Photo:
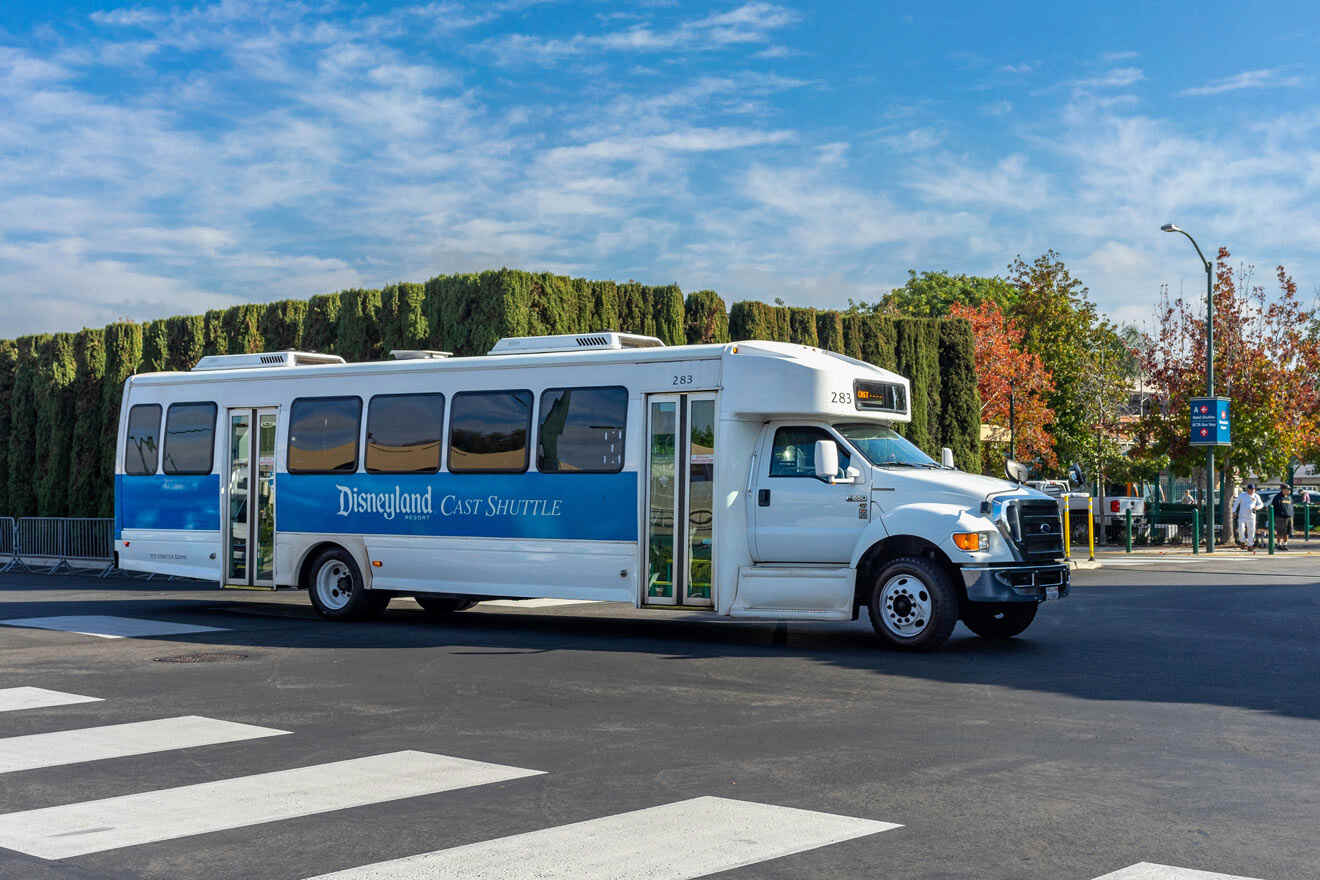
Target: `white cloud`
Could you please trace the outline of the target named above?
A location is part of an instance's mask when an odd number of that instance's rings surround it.
[[[1271,68],[1244,71],[1234,75],[1215,80],[1205,85],[1181,90],[1178,94],[1184,96],[1204,96],[1245,89],[1301,87],[1304,82],[1301,76],[1285,74],[1282,68]]]
[[[1144,73],[1140,68],[1132,67],[1121,67],[1112,69],[1098,76],[1084,78],[1071,81],[1067,84],[1076,88],[1089,89],[1123,88],[1144,80]]]
[[[682,22],[670,28],[657,28],[645,23],[636,24],[624,29],[589,35],[580,33],[567,38],[548,38],[530,34],[511,34],[488,40],[483,45],[503,65],[549,64],[566,59],[601,53],[624,52],[711,51],[740,45],[766,43],[772,33],[796,22],[798,14],[784,7],[764,2],[749,2],[728,11]]]
[[[995,117],[1008,115],[1012,112],[1013,108],[1012,102],[1007,100],[998,100],[981,106],[980,112],[985,115]]]

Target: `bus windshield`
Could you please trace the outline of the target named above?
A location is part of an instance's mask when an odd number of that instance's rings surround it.
[[[882,425],[863,423],[848,423],[833,426],[875,466],[923,467],[939,468],[938,464],[914,445],[891,429]]]

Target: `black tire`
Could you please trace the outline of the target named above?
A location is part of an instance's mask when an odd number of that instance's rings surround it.
[[[869,612],[873,627],[882,640],[899,649],[914,651],[929,651],[940,647],[951,635],[959,617],[959,597],[942,565],[924,557],[909,556],[896,559],[883,566],[876,576],[870,593]]]
[[[325,619],[340,621],[364,620],[378,616],[388,604],[391,597],[388,593],[367,590],[360,570],[352,555],[342,548],[330,548],[318,555],[310,567],[310,579],[307,585],[309,596],[316,611]]]
[[[431,617],[446,617],[462,611],[468,610],[476,605],[478,601],[454,597],[430,595],[413,595],[414,599],[427,615]]]
[[[967,627],[982,638],[999,640],[1011,638],[1025,631],[1035,618],[1039,603],[969,603],[963,611],[963,620]]]

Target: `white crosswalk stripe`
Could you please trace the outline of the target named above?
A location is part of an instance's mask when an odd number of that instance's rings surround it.
[[[585,600],[538,598],[536,599],[512,600],[488,600],[481,602],[481,606],[490,606],[532,609],[587,604],[598,604],[597,600]]]
[[[103,799],[0,815],[0,846],[46,859],[61,859],[125,847],[271,822],[538,775],[537,771],[415,751],[402,751],[386,754]]]
[[[0,712],[23,710],[101,701],[101,698],[92,697],[28,686],[0,689]]]
[[[1251,878],[1143,862],[1094,879],[1097,880],[1255,880]]]
[[[0,625],[63,631],[110,639],[222,631],[226,628],[108,615],[72,615],[64,616],[0,619]]]
[[[286,734],[290,732],[198,716],[182,716],[142,722],[136,722],[12,737],[0,739],[0,774],[192,747],[247,740]]]
[[[698,798],[350,869],[322,876],[319,880],[506,880],[516,877],[565,880],[688,880],[901,827],[892,823],[715,797]]]

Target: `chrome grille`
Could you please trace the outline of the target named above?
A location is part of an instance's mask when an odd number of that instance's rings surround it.
[[[1057,502],[1050,500],[1020,500],[1015,503],[1012,518],[1013,536],[1025,560],[1029,562],[1052,562],[1062,557],[1064,551],[1061,514]]]

